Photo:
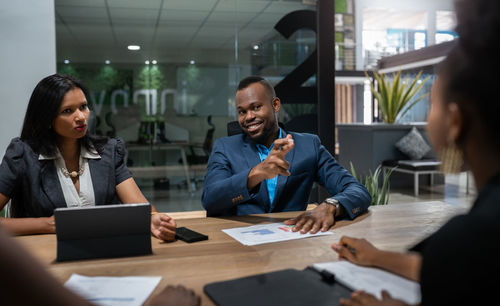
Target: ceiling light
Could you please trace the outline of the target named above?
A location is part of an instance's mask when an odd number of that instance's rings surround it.
[[[195,61],[194,60],[190,60],[190,64],[193,65],[195,64]]]
[[[64,62],[64,64],[68,64],[71,62],[67,59],[65,59]]]
[[[152,63],[154,65],[158,64],[157,63],[157,60],[152,60],[151,64]]]
[[[254,44],[253,47],[254,50],[258,50],[259,49],[259,45],[258,44]]]
[[[148,61],[147,59],[145,62],[146,65],[149,65],[150,63],[149,59]]]
[[[105,60],[105,64],[108,65],[110,64],[110,60]]]
[[[141,49],[142,48],[138,45],[130,45],[126,48],[128,48],[128,50],[136,51]]]

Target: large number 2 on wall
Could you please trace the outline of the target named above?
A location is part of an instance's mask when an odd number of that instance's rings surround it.
[[[304,87],[300,86],[311,77],[317,73],[317,53],[316,48],[307,58],[281,81],[275,87],[276,94],[284,103],[291,104],[317,104],[317,93],[316,86]],[[308,29],[317,33],[316,28],[316,12],[309,10],[299,10],[290,13],[281,18],[275,26],[275,29],[287,39],[294,33],[301,29]]]

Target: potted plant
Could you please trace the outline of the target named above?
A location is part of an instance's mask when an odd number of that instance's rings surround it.
[[[373,72],[373,76],[378,83],[370,88],[378,102],[378,107],[384,123],[363,124],[359,123],[349,124],[337,124],[339,147],[338,162],[348,169],[350,160],[356,165],[357,174],[364,178],[370,174],[374,175],[378,166],[384,161],[402,159],[403,155],[395,146],[396,142],[407,134],[414,126],[425,137],[426,122],[397,123],[397,121],[412,107],[428,95],[427,93],[422,93],[421,90],[428,81],[430,77],[421,78],[422,72],[418,73],[414,78],[402,76],[402,71],[389,75],[385,75],[381,73]],[[392,182],[397,187],[410,186],[413,182],[405,176]]]
[[[428,95],[428,93],[417,96],[417,95],[421,89],[430,78],[430,75],[419,82],[422,72],[421,70],[411,81],[409,77],[402,79],[401,76],[401,70],[400,70],[390,78],[381,73],[380,74],[375,71],[373,73],[378,85],[378,90],[371,83],[371,91],[378,102],[379,110],[385,123],[394,123],[397,119],[402,117],[409,109],[422,99]]]
[[[352,175],[361,183],[366,187],[371,197],[371,201],[370,205],[383,205],[388,204],[389,198],[390,188],[390,184],[389,179],[394,169],[394,167],[388,171],[383,171],[381,166],[377,167],[373,173],[370,169],[368,174],[364,177],[361,175],[357,175],[352,163],[351,161],[350,166]],[[382,173],[382,184],[383,185],[379,186],[379,178]]]

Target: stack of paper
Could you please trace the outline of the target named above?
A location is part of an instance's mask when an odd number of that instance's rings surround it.
[[[292,232],[293,225],[286,225],[283,223],[273,223],[269,224],[265,224],[221,230],[244,245],[251,246],[261,244],[284,241],[306,238],[327,235],[331,235],[332,233],[328,231],[324,232],[319,232],[315,234],[305,233],[307,234],[302,234],[299,232]]]
[[[335,275],[335,280],[353,290],[363,290],[381,299],[381,290],[387,290],[391,296],[396,299],[401,300],[408,304],[412,305],[419,304],[421,300],[420,287],[418,283],[411,281],[407,279],[380,269],[364,267],[353,264],[347,261],[339,261],[335,262],[330,262],[314,264],[313,266],[316,270],[321,271],[325,270]]]
[[[93,303],[100,305],[110,305],[133,306],[142,305],[160,281],[162,277],[88,277],[77,274],[73,274],[65,284],[66,287]]]

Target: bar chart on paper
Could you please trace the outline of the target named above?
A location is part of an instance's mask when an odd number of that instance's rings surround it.
[[[283,223],[273,223],[269,224],[264,224],[221,230],[244,245],[250,246],[255,245],[299,239],[328,235],[333,234],[329,231],[323,232],[319,232],[315,234],[305,233],[307,234],[302,234],[299,232],[292,232],[293,225],[287,225]]]

